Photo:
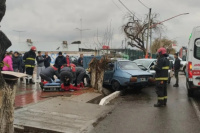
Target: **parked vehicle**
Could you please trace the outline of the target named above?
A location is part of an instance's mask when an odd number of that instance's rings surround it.
[[[183,61],[179,56],[180,62],[181,60],[180,65],[181,63],[180,71],[183,71],[185,74],[186,70],[186,65],[187,61]],[[175,61],[174,56],[175,55],[169,55],[170,60],[173,60],[173,65],[174,63],[174,59]]]
[[[154,69],[152,69],[152,65],[153,67],[156,63],[157,59],[139,59],[132,61],[134,62],[138,65],[141,66],[141,65],[148,69],[149,70],[145,70],[149,72],[153,75],[153,78],[155,78],[155,75],[156,73]],[[171,69],[170,70],[169,68],[168,74],[169,72],[168,76],[169,75],[168,83],[170,83],[171,79],[170,74],[171,76],[170,72],[171,74]],[[172,67],[173,65],[171,59],[170,62],[170,68]],[[153,80],[154,82],[156,81],[154,80]]]
[[[200,27],[195,27],[193,30],[189,40],[188,47],[187,56],[186,73],[186,84],[188,92],[188,96],[191,97],[193,96],[195,90],[200,90]]]
[[[148,84],[148,80],[154,76],[150,73],[142,70],[137,66],[137,64],[131,61],[127,60],[113,60],[112,62],[108,64],[108,69],[105,71],[103,83],[105,85],[111,85],[113,90],[118,90],[122,87],[137,88],[135,87],[141,88],[147,85]]]

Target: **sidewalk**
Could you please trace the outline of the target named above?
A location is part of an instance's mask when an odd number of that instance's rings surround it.
[[[86,103],[89,101],[101,95],[97,93],[85,93],[78,96],[70,97],[57,97],[53,98],[40,102],[36,104],[32,104],[26,107],[19,109],[18,108],[15,112],[15,116],[14,125],[17,126],[18,132],[52,132],[56,132],[61,133],[59,132],[72,133],[84,133],[88,132],[93,128],[93,124],[94,124],[100,119],[106,116],[113,108],[112,106],[99,106],[98,104]]]

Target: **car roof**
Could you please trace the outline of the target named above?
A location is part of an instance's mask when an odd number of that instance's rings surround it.
[[[153,61],[158,59],[148,59],[142,58],[144,59],[135,59],[138,60],[148,60]]]

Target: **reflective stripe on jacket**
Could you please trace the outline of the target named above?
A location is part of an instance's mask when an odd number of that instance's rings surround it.
[[[167,81],[168,80],[168,76],[169,64],[169,60],[165,57],[160,57],[157,61],[157,65],[155,67],[156,75],[155,76],[155,80],[160,81]]]
[[[34,52],[30,50],[31,51],[26,52],[23,57],[23,60],[25,64],[25,67],[35,67],[35,62],[36,56],[35,52]]]

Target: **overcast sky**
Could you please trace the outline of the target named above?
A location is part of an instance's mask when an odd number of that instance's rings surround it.
[[[73,41],[80,40],[80,32],[76,28],[81,28],[80,19],[82,18],[83,29],[91,29],[83,32],[83,41],[85,44],[88,43],[87,47],[91,47],[91,43],[92,44],[97,41],[95,37],[98,28],[99,36],[102,36],[106,28],[111,24],[113,31],[113,36],[112,47],[118,48],[121,47],[122,41],[125,37],[122,31],[122,25],[128,21],[123,17],[127,14],[127,10],[120,4],[118,0],[7,0],[7,11],[5,16],[1,24],[1,28],[7,35],[11,40],[14,43],[18,42],[19,38],[19,33],[12,30],[22,31],[26,31],[21,33],[20,40],[24,41],[29,38],[34,42],[50,42],[67,40],[70,44]],[[191,13],[188,15],[181,16],[171,20],[164,23],[166,29],[162,32],[162,36],[166,36],[168,38],[177,40],[178,45],[187,45],[189,37],[193,27],[200,25],[200,13],[199,9],[200,1],[198,0],[194,0],[190,1],[186,0],[140,0],[144,3],[149,7],[151,7],[153,13],[158,13],[159,15],[158,20],[161,21],[181,13]],[[136,0],[121,0],[138,18],[143,19],[148,12],[148,9],[146,8]]]

